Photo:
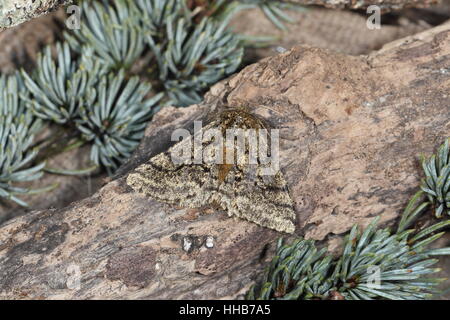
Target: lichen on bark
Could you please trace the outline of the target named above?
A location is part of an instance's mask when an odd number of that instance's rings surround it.
[[[32,0],[0,0],[0,31],[7,28],[15,26],[32,19],[48,13],[58,8],[59,6],[73,2],[70,0],[38,0],[40,1]]]

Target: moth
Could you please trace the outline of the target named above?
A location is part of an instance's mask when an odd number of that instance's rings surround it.
[[[237,217],[280,232],[293,233],[295,229],[295,211],[286,182],[279,168],[269,161],[277,152],[274,142],[274,131],[269,129],[263,120],[244,110],[228,108],[220,113],[214,120],[200,130],[196,130],[194,125],[194,135],[184,132],[184,138],[166,151],[155,156],[135,169],[127,178],[127,184],[136,191],[143,193],[157,201],[188,208],[200,208],[211,207],[226,211],[229,216]]]

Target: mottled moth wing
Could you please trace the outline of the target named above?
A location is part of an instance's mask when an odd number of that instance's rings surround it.
[[[256,175],[256,179],[253,183],[237,183],[238,179],[235,178],[235,182],[223,185],[233,189],[234,198],[226,198],[227,202],[227,211],[230,216],[235,216],[281,232],[293,233],[295,229],[294,221],[295,219],[295,212],[293,206],[292,200],[289,194],[286,183],[282,174],[279,171],[270,182],[264,181],[260,176]],[[219,190],[223,189],[221,184]],[[224,194],[225,192],[219,192]]]
[[[146,194],[155,200],[177,205],[181,207],[198,208],[209,206],[219,207],[227,211],[229,216],[235,216],[281,232],[293,233],[295,229],[295,213],[292,200],[289,194],[286,182],[280,170],[270,177],[262,175],[263,164],[247,164],[249,151],[245,148],[244,157],[248,157],[233,165],[209,163],[195,164],[174,164],[170,155],[176,148],[189,148],[192,144],[193,139],[185,139],[175,145],[168,150],[152,158],[146,163],[140,166],[128,176],[127,183],[135,190]],[[225,136],[225,130],[233,127],[261,129],[262,125],[257,119],[246,113],[239,111],[227,113],[203,128],[205,131],[212,128],[218,128]],[[213,143],[214,138],[202,139],[203,146],[207,146]]]
[[[214,166],[205,164],[176,164],[172,162],[171,153],[177,148],[182,148],[184,144],[192,145],[192,139],[186,139],[177,143],[166,151],[155,156],[145,163],[136,168],[134,172],[129,175],[126,182],[136,191],[144,193],[155,200],[172,204],[182,207],[197,208],[206,206],[210,204],[215,192],[218,188],[219,182],[210,171],[218,171]],[[205,129],[213,127],[215,122],[205,127]]]

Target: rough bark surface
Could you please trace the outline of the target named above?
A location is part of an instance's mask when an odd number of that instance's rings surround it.
[[[67,4],[73,2],[70,0],[38,0],[40,1],[32,0],[0,0],[0,30],[12,27],[20,24],[24,22],[40,16],[46,14],[55,10],[62,5]]]
[[[297,234],[320,240],[336,240],[355,223],[366,225],[374,216],[381,215],[381,224],[392,223],[416,189],[421,175],[418,160],[419,153],[431,154],[449,133],[450,121],[450,23],[387,45],[379,51],[368,56],[352,57],[310,47],[298,47],[245,68],[238,74],[214,86],[206,96],[204,103],[182,109],[166,108],[159,112],[147,129],[146,136],[139,149],[113,180],[105,185],[94,195],[64,208],[36,211],[9,221],[0,227],[0,291],[3,298],[27,299],[170,298],[212,299],[240,297],[260,273],[267,258],[267,247],[281,234],[244,221],[228,218],[224,212],[206,212],[171,207],[133,192],[124,182],[129,171],[152,156],[164,150],[170,145],[170,134],[176,127],[192,128],[193,120],[202,119],[219,105],[245,106],[266,119],[271,126],[281,129],[281,168],[288,182],[297,213]]]
[[[407,8],[414,7],[419,8],[428,7],[441,1],[437,0],[361,0],[357,1],[351,0],[289,0],[289,2],[293,2],[298,3],[305,5],[319,5],[331,8],[361,9],[365,9],[372,5],[378,5],[384,13],[385,12]]]

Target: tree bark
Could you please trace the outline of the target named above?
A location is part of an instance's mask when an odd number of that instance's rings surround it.
[[[72,0],[42,0],[38,1],[32,0],[0,0],[0,31],[4,29],[12,27],[27,21],[48,13],[56,9],[62,5],[67,4],[72,2]]]
[[[352,57],[310,47],[298,47],[245,68],[239,73],[211,88],[202,104],[180,109],[166,108],[159,112],[146,130],[146,135],[139,148],[114,179],[106,184],[94,195],[60,210],[54,209],[33,212],[0,225],[0,297],[18,299],[87,299],[112,298],[175,299],[184,298],[197,299],[240,298],[261,272],[270,254],[270,246],[281,234],[241,220],[230,218],[223,212],[205,212],[174,207],[154,201],[126,186],[126,176],[136,166],[169,147],[171,132],[178,127],[192,128],[192,120],[203,119],[220,105],[233,107],[244,106],[264,118],[273,127],[280,129],[281,145],[281,169],[288,183],[297,213],[296,235],[336,244],[355,222],[364,225],[380,214],[382,225],[392,224],[401,212],[409,198],[417,189],[422,173],[417,160],[420,153],[430,154],[449,135],[450,121],[450,23],[417,35],[397,41],[368,56]]]
[[[441,1],[437,0],[374,0],[363,0],[359,1],[347,0],[290,0],[288,1],[298,3],[304,5],[318,5],[323,6],[328,8],[341,9],[365,9],[372,5],[376,5],[379,6],[382,12],[388,12],[412,7],[417,8],[421,8],[428,7]]]

